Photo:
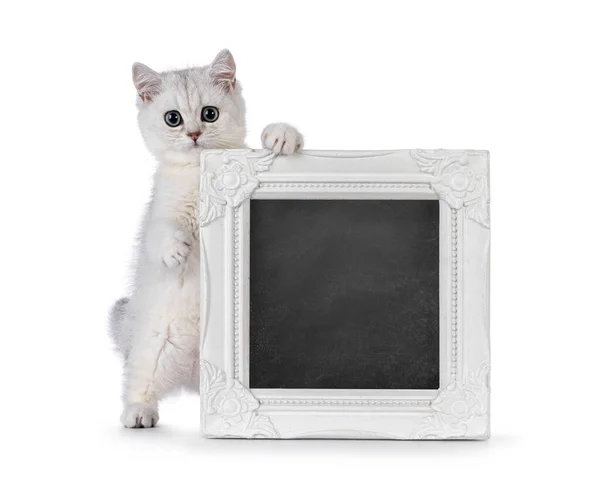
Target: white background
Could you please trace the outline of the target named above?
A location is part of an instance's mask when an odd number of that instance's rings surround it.
[[[0,476],[5,477],[157,477],[297,476],[312,477],[408,477],[421,471],[425,477],[531,477],[551,472],[589,478],[598,453],[599,245],[597,196],[600,156],[600,27],[595,2],[573,1],[333,2],[177,1],[105,2],[2,2],[0,14],[0,152],[0,305],[0,414]],[[198,402],[196,397],[173,398],[162,406],[160,427],[153,430],[124,430],[120,424],[120,363],[106,335],[106,309],[125,291],[132,244],[142,209],[149,193],[153,163],[137,131],[130,65],[139,60],[158,70],[207,63],[224,46],[233,51],[247,99],[250,146],[259,146],[259,131],[269,122],[283,120],[299,126],[310,149],[472,148],[492,151],[492,439],[486,442],[432,443],[329,441],[264,442],[198,439]]]

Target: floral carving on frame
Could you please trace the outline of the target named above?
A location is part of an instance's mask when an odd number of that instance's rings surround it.
[[[466,216],[487,228],[490,228],[489,197],[488,175],[486,170],[480,171],[475,164],[477,159],[481,157],[481,153],[462,151],[456,153],[444,150],[412,150],[411,155],[417,163],[421,171],[433,175],[430,184],[441,200],[445,201],[453,209],[465,208]]]
[[[449,439],[465,437],[475,429],[478,422],[486,425],[489,420],[489,363],[485,362],[477,372],[468,376],[466,382],[462,384],[456,381],[451,382],[447,387],[441,390],[438,395],[430,404],[434,412],[422,420],[420,426],[414,434],[415,439]]]
[[[255,189],[260,185],[256,177],[257,173],[267,171],[271,165],[276,155],[272,153],[249,152],[245,153],[231,153],[224,151],[210,154],[222,156],[222,166],[215,172],[206,172],[201,175],[200,190],[202,194],[199,211],[199,225],[204,226],[224,214],[226,206],[234,208],[240,205],[243,201],[251,196]]]
[[[201,421],[203,430],[207,435],[246,438],[274,438],[279,437],[268,416],[258,414],[257,410],[260,405],[249,390],[244,387],[239,381],[227,378],[224,372],[202,359],[200,375],[200,390],[202,405],[202,414]]]

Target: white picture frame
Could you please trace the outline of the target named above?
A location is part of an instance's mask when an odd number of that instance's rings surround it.
[[[199,207],[201,280],[200,357],[201,432],[204,437],[274,438],[477,439],[487,439],[490,434],[489,384],[490,364],[489,314],[489,265],[490,243],[489,188],[489,152],[473,150],[319,151],[306,151],[289,157],[277,157],[265,150],[211,150],[203,153]],[[440,390],[249,389],[249,255],[250,199],[440,199]]]

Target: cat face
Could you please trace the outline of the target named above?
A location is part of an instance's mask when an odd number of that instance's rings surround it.
[[[236,69],[234,59],[229,51],[223,49],[209,66],[159,73],[142,64],[137,63],[133,64],[133,81],[139,96],[138,105],[138,121],[141,133],[149,150],[160,160],[174,162],[197,162],[201,149],[212,148],[243,148],[246,130],[245,123],[245,106],[241,93],[241,88],[236,79]]]

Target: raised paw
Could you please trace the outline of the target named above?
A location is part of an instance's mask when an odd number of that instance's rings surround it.
[[[266,126],[261,135],[262,143],[263,148],[269,149],[275,153],[287,155],[299,152],[303,146],[303,137],[295,128],[290,125],[283,123],[275,123]]]
[[[178,230],[166,244],[162,258],[163,263],[169,268],[181,265],[185,262],[191,250],[191,239],[187,234],[180,230]]]
[[[121,423],[127,428],[151,428],[157,425],[159,418],[157,409],[151,405],[140,403],[135,403],[133,404],[126,405],[121,416]]]

